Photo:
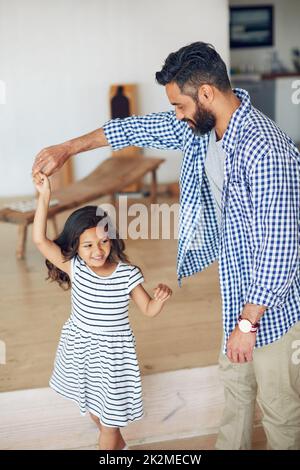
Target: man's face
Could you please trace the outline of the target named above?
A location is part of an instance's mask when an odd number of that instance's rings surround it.
[[[168,98],[171,104],[175,106],[176,119],[186,121],[196,135],[203,135],[211,131],[215,127],[216,121],[214,114],[206,109],[205,107],[198,102],[195,102],[191,96],[183,94],[176,83],[172,82],[165,86]]]

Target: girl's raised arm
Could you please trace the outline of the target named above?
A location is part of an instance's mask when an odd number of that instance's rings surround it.
[[[55,266],[66,273],[70,276],[71,265],[71,261],[65,261],[60,248],[52,241],[48,239],[46,235],[48,210],[51,193],[50,183],[47,177],[41,173],[37,173],[34,178],[34,184],[39,194],[38,201],[33,224],[33,230],[32,235],[33,241],[39,250],[43,255],[46,258]]]

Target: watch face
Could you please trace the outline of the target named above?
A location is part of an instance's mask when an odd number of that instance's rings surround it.
[[[238,323],[239,328],[242,332],[247,333],[251,331],[251,323],[246,319],[242,319],[241,321],[240,319],[239,325]]]

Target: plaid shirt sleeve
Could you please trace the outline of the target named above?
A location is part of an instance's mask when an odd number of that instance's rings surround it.
[[[187,124],[176,119],[175,113],[172,111],[168,112],[153,113],[143,116],[133,116],[123,119],[113,119],[104,124],[103,129],[106,137],[113,150],[117,150],[129,146],[146,147],[162,149],[182,149],[183,143],[183,134]]]
[[[269,154],[262,157],[255,166],[251,179],[251,186],[253,209],[253,225],[254,255],[252,276],[246,297],[246,302],[273,308],[283,304],[299,268],[298,263],[299,238],[298,227],[300,192],[299,169],[299,163],[288,154],[282,155]]]

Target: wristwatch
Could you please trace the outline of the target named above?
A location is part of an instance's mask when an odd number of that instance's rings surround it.
[[[251,323],[250,320],[243,318],[242,319],[241,314],[238,319],[238,327],[241,332],[246,333],[253,332],[251,333],[256,333],[259,327],[259,323]]]

